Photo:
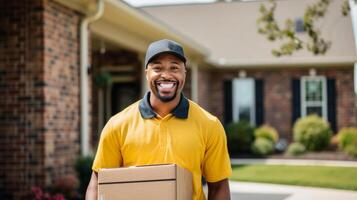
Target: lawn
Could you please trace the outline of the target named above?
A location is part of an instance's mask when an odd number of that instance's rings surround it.
[[[260,165],[233,165],[233,173],[230,178],[231,180],[252,182],[258,182],[271,183],[292,185],[309,186],[342,189],[353,190],[357,190],[357,168],[347,167],[338,167],[316,166],[304,166],[270,165]]]

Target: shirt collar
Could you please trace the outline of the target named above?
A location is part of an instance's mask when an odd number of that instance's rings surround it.
[[[141,114],[141,115],[144,119],[148,119],[156,117],[157,114],[154,112],[151,106],[149,101],[150,97],[150,92],[147,92],[139,104],[139,110]],[[171,113],[176,117],[178,118],[185,119],[188,117],[189,106],[189,102],[187,98],[182,94],[181,93],[180,101],[178,105],[173,109]]]

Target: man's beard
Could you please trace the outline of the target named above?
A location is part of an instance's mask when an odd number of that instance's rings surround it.
[[[156,97],[162,102],[166,103],[171,101],[175,99],[177,95],[178,85],[178,83],[177,83],[175,92],[174,93],[171,97],[161,96],[157,85],[155,83],[155,88],[157,92],[156,93]]]

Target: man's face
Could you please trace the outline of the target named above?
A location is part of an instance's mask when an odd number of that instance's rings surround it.
[[[182,90],[185,82],[186,72],[185,65],[180,59],[173,55],[167,53],[163,53],[152,60],[148,65],[146,71],[146,77],[152,94],[162,102],[169,102],[179,97]]]

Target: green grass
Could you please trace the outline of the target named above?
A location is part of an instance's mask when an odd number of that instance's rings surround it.
[[[258,182],[271,183],[292,185],[309,186],[330,188],[341,189],[353,190],[357,190],[357,168],[347,167],[338,167],[316,166],[298,166],[276,165],[233,165],[233,173],[230,178],[231,180],[252,182]]]

